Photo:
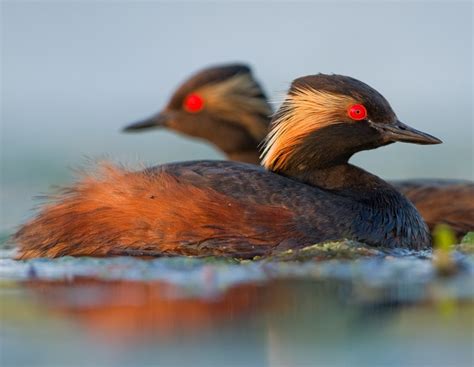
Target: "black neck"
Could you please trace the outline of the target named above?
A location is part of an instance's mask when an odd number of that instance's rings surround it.
[[[241,162],[254,164],[257,165],[260,163],[260,159],[258,150],[255,148],[256,149],[244,150],[240,150],[232,152],[226,152],[226,155],[229,160]]]
[[[385,191],[394,191],[395,189],[387,183],[378,177],[369,173],[358,167],[352,165],[346,162],[330,166],[320,167],[308,167],[300,165],[279,173],[281,174],[320,188],[326,190],[335,192],[345,196],[352,196],[356,198],[365,198],[375,192]]]
[[[230,122],[214,120],[207,128],[200,130],[205,134],[201,137],[217,146],[215,147],[224,152],[231,160],[243,161],[253,163],[258,163],[258,146],[259,142],[254,139],[251,135],[244,127]],[[198,132],[193,135],[198,136]]]
[[[309,170],[297,169],[279,173],[340,196],[349,198],[351,203],[356,208],[353,220],[352,237],[363,242],[376,246],[380,244],[380,238],[385,238],[386,243],[390,243],[390,247],[397,247],[419,249],[426,248],[430,243],[430,237],[426,225],[413,204],[394,188],[378,177],[348,163],[343,163],[329,167]]]

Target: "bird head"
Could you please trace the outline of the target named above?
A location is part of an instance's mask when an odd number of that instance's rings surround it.
[[[267,134],[271,111],[263,90],[253,76],[251,70],[248,66],[240,64],[234,64],[207,68],[194,75],[184,82],[174,93],[165,107],[158,113],[149,118],[124,127],[124,131],[130,132],[141,131],[151,128],[167,128],[186,135],[203,139],[209,141],[228,154],[240,151],[253,150]]]
[[[319,74],[298,78],[292,84],[282,105],[273,117],[269,133],[264,141],[262,157],[262,164],[268,169],[275,171],[285,171],[296,168],[305,169],[310,165],[321,168],[346,162],[355,152],[372,149],[399,141],[420,144],[435,144],[442,143],[439,139],[410,127],[400,121],[388,102],[380,93],[363,82],[347,76]]]

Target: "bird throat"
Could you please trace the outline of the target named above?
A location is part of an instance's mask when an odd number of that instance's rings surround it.
[[[340,164],[324,167],[296,167],[290,170],[278,172],[280,174],[319,188],[336,193],[340,195],[352,197],[355,199],[368,199],[381,192],[386,190],[391,191],[391,186],[377,176],[373,175],[358,167],[345,162]]]

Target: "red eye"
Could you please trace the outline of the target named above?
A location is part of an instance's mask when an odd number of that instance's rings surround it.
[[[189,94],[186,98],[184,102],[184,109],[188,112],[192,113],[196,113],[202,110],[204,106],[204,100],[197,94]]]
[[[367,116],[367,111],[364,105],[360,104],[356,104],[349,107],[348,112],[349,117],[354,120],[358,121],[360,120],[364,120]]]

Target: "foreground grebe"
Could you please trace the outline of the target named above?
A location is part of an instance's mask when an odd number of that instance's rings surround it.
[[[19,259],[26,259],[35,257],[136,255],[141,256],[184,255],[206,256],[211,255],[251,258],[257,255],[266,255],[281,249],[296,248],[328,240],[353,239],[375,246],[397,247],[417,249],[430,247],[430,237],[425,224],[414,206],[401,194],[383,180],[347,162],[358,151],[372,149],[398,141],[422,144],[438,144],[439,140],[427,134],[415,130],[400,122],[384,97],[366,84],[346,76],[320,74],[296,79],[291,86],[286,99],[273,119],[271,129],[265,141],[263,167],[227,161],[203,161],[169,164],[134,172],[111,168],[105,169],[100,176],[88,176],[59,194],[41,210],[37,217],[22,227],[14,237],[19,245]]]
[[[263,92],[248,66],[240,64],[232,64],[207,68],[194,75],[179,87],[163,111],[152,117],[126,127],[125,131],[135,132],[154,127],[166,128],[208,141],[224,152],[229,159],[256,164],[260,164],[258,145],[266,134],[270,120],[271,109]],[[449,224],[460,237],[470,230],[474,230],[474,183],[460,180],[448,180],[424,179],[395,181],[390,183],[413,202],[431,230],[439,223]]]

